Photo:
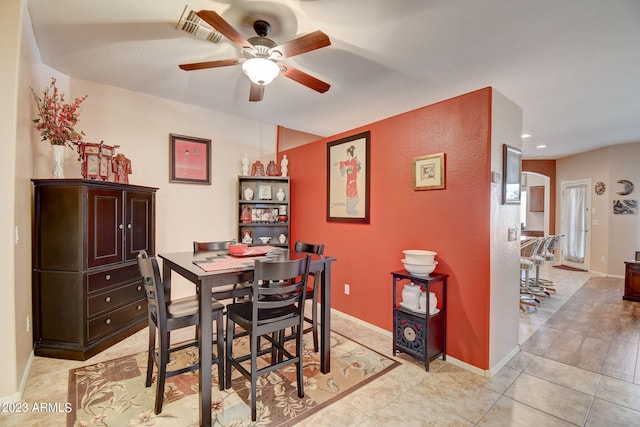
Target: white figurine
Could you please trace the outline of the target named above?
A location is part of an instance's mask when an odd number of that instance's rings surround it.
[[[283,155],[283,157],[281,161],[281,176],[287,176],[288,170],[288,160],[286,155]]]
[[[249,173],[249,160],[247,154],[244,154],[243,158],[242,159],[242,175],[247,176]]]

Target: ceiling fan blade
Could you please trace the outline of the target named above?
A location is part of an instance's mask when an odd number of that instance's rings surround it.
[[[264,91],[264,87],[263,85],[259,85],[252,82],[251,84],[249,101],[254,102],[261,101],[263,98]]]
[[[252,47],[251,43],[250,43],[215,11],[209,10],[200,10],[195,14],[202,19],[223,35],[233,43],[242,49],[246,47]]]
[[[280,52],[283,58],[287,58],[327,46],[331,45],[329,37],[321,31],[318,30],[294,39],[272,48],[271,52],[275,51]]]
[[[179,67],[183,70],[189,71],[196,70],[229,66],[240,64],[242,62],[244,62],[244,58],[238,58],[236,59],[230,59],[210,61],[194,63],[184,64],[180,64]]]
[[[281,74],[289,78],[318,92],[323,93],[329,90],[330,86],[329,84],[310,75],[302,71],[288,65],[280,64],[282,69]]]

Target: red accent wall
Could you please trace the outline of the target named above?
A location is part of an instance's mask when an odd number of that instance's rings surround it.
[[[337,257],[332,270],[331,304],[334,309],[388,330],[392,329],[391,271],[402,269],[402,249],[426,249],[437,251],[438,272],[448,273],[447,354],[482,369],[489,369],[489,339],[490,263],[489,230],[490,206],[491,88],[487,88],[412,111],[279,153],[288,155],[291,181],[291,241],[300,240],[325,243],[325,253]],[[327,223],[326,218],[326,198],[327,142],[369,130],[371,133],[371,224]],[[413,186],[412,158],[441,152],[445,152],[446,188],[441,190],[414,191]],[[350,295],[344,295],[344,283],[350,283]]]

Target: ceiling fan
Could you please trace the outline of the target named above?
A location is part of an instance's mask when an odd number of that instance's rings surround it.
[[[255,20],[253,27],[257,35],[247,40],[217,13],[209,10],[200,10],[197,15],[241,49],[244,57],[239,58],[184,64],[178,66],[183,70],[189,71],[242,64],[243,72],[250,78],[251,82],[249,101],[262,101],[264,92],[264,87],[280,74],[314,90],[321,93],[325,92],[330,88],[329,84],[291,66],[278,62],[284,58],[290,58],[294,56],[331,45],[329,37],[319,30],[299,37],[279,45],[267,37],[271,28],[270,24],[263,20]]]

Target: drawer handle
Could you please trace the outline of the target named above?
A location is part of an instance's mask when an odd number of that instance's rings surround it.
[[[133,228],[132,227],[132,224],[128,224],[127,227],[129,229]]]
[[[106,280],[110,280],[111,278],[110,274],[107,274],[105,277]]]
[[[124,227],[123,226],[123,225],[124,224],[119,224],[118,227],[121,231]]]
[[[105,300],[107,303],[111,302],[111,297],[109,296],[108,295],[105,299]]]
[[[110,319],[106,319],[105,322],[108,326],[111,322],[111,319],[109,318]]]
[[[139,306],[138,304],[137,309],[139,312],[142,308],[142,306],[140,305]]]

